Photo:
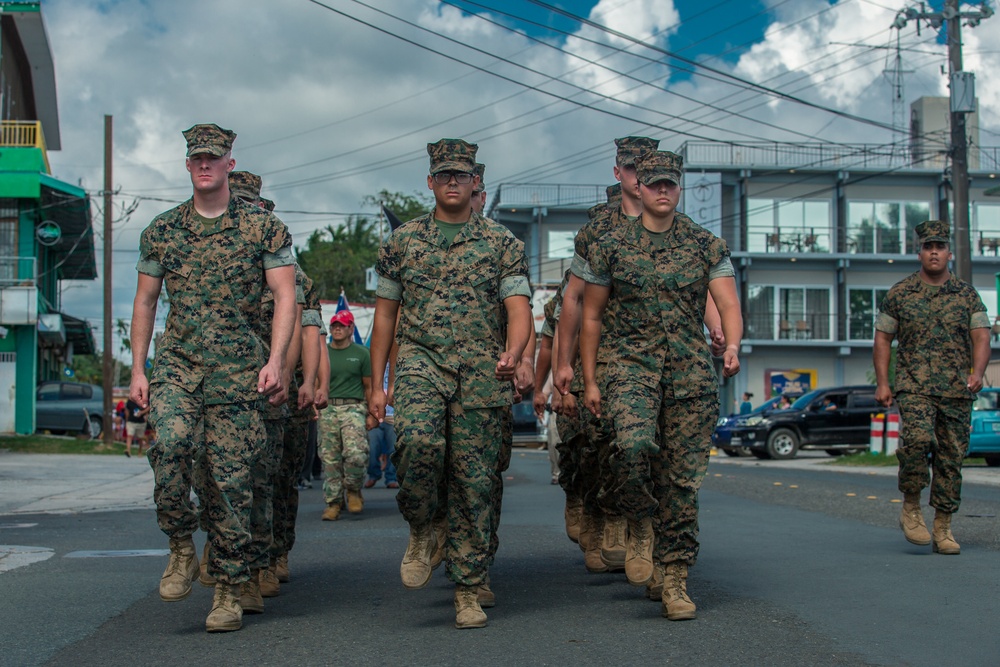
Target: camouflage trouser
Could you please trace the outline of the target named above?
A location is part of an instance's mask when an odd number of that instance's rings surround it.
[[[291,551],[295,541],[295,525],[299,502],[298,478],[304,464],[310,418],[297,415],[290,418],[285,422],[281,455],[277,475],[274,482],[273,511],[273,541],[270,553],[272,560]]]
[[[502,426],[502,436],[503,440],[498,459],[496,483],[491,491],[491,534],[487,567],[492,567],[499,545],[498,529],[501,515],[503,491],[503,474],[509,467],[512,458],[513,436],[513,413],[511,409],[501,412]]]
[[[406,375],[396,378],[395,393],[397,448],[393,456],[400,488],[396,498],[399,509],[407,523],[420,526],[431,522],[440,503],[447,505],[448,538],[446,546],[448,556],[447,575],[452,581],[466,585],[479,585],[488,573],[494,518],[492,494],[497,486],[504,439],[503,413],[511,408],[463,408],[460,389],[451,397],[443,396],[432,382],[422,377]],[[442,479],[446,490],[446,500],[438,497]]]
[[[557,430],[560,436],[560,441],[557,445],[559,475],[558,480],[568,499],[579,499],[583,497],[583,481],[580,468],[582,451],[586,444],[581,426],[581,415],[578,411],[576,416],[571,417],[560,414],[556,417]],[[582,402],[579,406],[582,410]]]
[[[157,434],[157,444],[146,452],[154,474],[154,500],[156,504],[158,525],[165,534],[174,539],[190,537],[198,527],[198,513],[190,499],[195,459],[204,464],[206,473],[198,491],[203,513],[207,518],[212,557],[208,569],[218,581],[235,584],[246,581],[250,578],[249,550],[251,546],[250,524],[254,490],[251,472],[264,454],[266,438],[258,401],[232,404],[205,404],[200,388],[191,394],[170,383],[157,383],[150,386],[151,422]]]
[[[902,444],[896,452],[899,461],[898,488],[903,493],[918,493],[931,484],[930,504],[933,508],[949,514],[957,511],[961,502],[962,464],[969,445],[972,402],[966,399],[932,397],[900,392],[896,397],[900,412]],[[929,479],[929,470],[933,467],[933,480]]]
[[[613,429],[610,421],[606,416],[598,419],[584,407],[581,400],[578,404],[578,413],[580,417],[580,453],[579,457],[580,477],[580,484],[583,494],[585,512],[594,515],[602,514],[617,515],[617,510],[613,504],[609,507],[602,507],[600,500],[602,488],[610,484],[609,460]]]
[[[323,493],[325,502],[329,505],[342,504],[345,490],[358,491],[362,488],[369,458],[369,448],[365,423],[367,408],[364,402],[337,406],[331,405],[321,412],[319,455],[324,465]]]
[[[605,491],[606,499],[614,503],[619,513],[632,520],[653,517],[656,540],[654,557],[659,562],[683,561],[693,566],[698,556],[698,493],[707,469],[711,445],[710,438],[719,414],[718,394],[678,400],[665,393],[663,385],[652,388],[633,383],[615,383],[608,387],[608,412],[614,425],[615,439],[610,448],[609,464],[614,482]]]

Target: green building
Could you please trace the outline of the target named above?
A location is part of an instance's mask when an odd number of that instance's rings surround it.
[[[60,378],[74,355],[95,353],[95,342],[89,324],[63,311],[61,280],[97,279],[95,250],[89,198],[82,189],[54,178],[50,172],[47,150],[61,149],[54,65],[39,1],[19,2],[0,2],[0,433],[32,433],[35,429],[35,388],[40,381]]]

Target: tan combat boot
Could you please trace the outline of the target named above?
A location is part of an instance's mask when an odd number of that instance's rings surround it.
[[[478,586],[477,593],[477,600],[482,608],[491,608],[495,606],[496,601],[496,597],[490,586],[491,585],[489,574],[487,574],[483,582]]]
[[[276,574],[276,566],[272,565],[271,567],[265,570],[261,570],[259,584],[261,596],[267,598],[276,597],[280,595],[280,583]]]
[[[647,517],[637,521],[629,521],[629,533],[625,565],[626,577],[629,583],[635,586],[643,586],[652,578],[654,569],[652,560],[653,544],[654,538],[651,518]]]
[[[609,568],[602,558],[602,552],[604,528],[604,521],[602,516],[592,516],[593,529],[589,536],[587,548],[584,554],[584,561],[586,569],[592,573],[600,573],[607,572]]]
[[[605,516],[601,557],[610,570],[624,570],[627,551],[627,520],[621,516]]]
[[[400,567],[401,580],[405,588],[413,590],[423,588],[429,581],[432,573],[431,559],[436,546],[436,539],[434,531],[431,525],[417,526],[410,524],[410,532],[409,543]],[[473,592],[475,598],[475,587],[470,587]]]
[[[654,563],[653,576],[647,584],[647,596],[649,600],[659,602],[662,600],[662,595],[664,587],[664,566],[660,563]]]
[[[456,585],[454,602],[456,611],[456,620],[455,625],[457,629],[480,628],[485,627],[487,623],[487,618],[478,601],[478,586]]]
[[[696,606],[687,594],[686,587],[686,582],[688,571],[687,564],[675,561],[666,565],[664,569],[664,577],[662,597],[662,615],[671,621],[696,619]]]
[[[199,575],[199,565],[194,544],[190,536],[186,538],[170,540],[170,554],[167,566],[161,578],[159,589],[161,599],[165,601],[178,601],[185,598],[190,594],[192,581]]]
[[[960,554],[960,546],[954,538],[950,529],[952,515],[936,510],[933,526],[933,552],[948,555],[956,555]]]
[[[275,573],[279,582],[286,583],[290,580],[290,574],[288,564],[288,555],[287,553],[277,557],[275,568]]]
[[[439,518],[435,518],[432,523],[433,529],[436,537],[435,544],[435,548],[431,560],[431,569],[436,570],[442,563],[445,559],[446,549],[446,544],[448,535],[447,524],[447,516]]]
[[[583,511],[583,503],[582,499],[575,497],[567,496],[564,512],[564,516],[566,533],[570,540],[575,543],[579,543],[581,528],[581,522]]]
[[[335,521],[340,518],[341,506],[338,502],[327,506],[322,513],[322,521]]]
[[[263,613],[264,609],[264,605],[259,583],[260,579],[260,570],[253,570],[251,573],[251,579],[241,584],[239,589],[240,595],[239,600],[239,604],[243,612],[253,614]]]
[[[199,566],[199,582],[202,586],[209,587],[214,587],[215,583],[215,579],[208,573],[208,563],[210,546],[207,540],[204,546],[202,557]]]
[[[585,554],[590,543],[592,533],[594,529],[595,521],[593,516],[584,510],[581,516],[579,536],[577,544]]]
[[[931,543],[931,536],[926,527],[922,514],[920,504],[920,493],[905,494],[903,505],[899,520],[899,524],[907,541],[917,545],[926,545]]]
[[[360,490],[347,490],[346,494],[347,496],[347,509],[349,513],[356,514],[361,513],[364,507],[364,501]]]
[[[239,630],[242,625],[242,617],[243,613],[239,601],[240,597],[239,586],[220,582],[216,583],[212,609],[206,620],[206,631],[211,632],[226,632]]]

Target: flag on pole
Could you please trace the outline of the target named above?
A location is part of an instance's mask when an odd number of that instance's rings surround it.
[[[342,290],[339,296],[335,313],[338,313],[342,311],[350,311],[349,305],[344,291]],[[364,345],[364,343],[359,333],[357,326],[354,327],[354,342]]]
[[[390,226],[390,230],[394,230],[403,225],[404,223],[389,209],[385,206],[381,205],[382,210]]]

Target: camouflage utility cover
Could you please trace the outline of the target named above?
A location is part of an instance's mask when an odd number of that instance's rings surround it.
[[[442,139],[437,142],[427,144],[427,151],[430,158],[430,175],[443,171],[456,171],[474,173],[478,146],[459,139]]]
[[[215,228],[206,231],[190,200],[156,217],[142,233],[137,271],[164,280],[170,302],[165,331],[159,342],[150,383],[172,383],[192,393],[201,383],[207,404],[258,400],[257,375],[267,359],[261,336],[261,308],[265,283],[263,271],[292,264],[291,239],[285,226],[278,218],[260,208],[234,197]]]
[[[898,341],[895,386],[893,391],[951,398],[973,398],[965,383],[972,369],[972,346],[970,332],[972,328],[990,328],[990,321],[981,298],[973,287],[953,275],[942,286],[931,286],[924,283],[917,272],[892,286],[882,302],[875,326],[876,330],[895,335]]]
[[[617,166],[634,166],[636,159],[645,153],[658,150],[659,140],[653,139],[646,137],[630,136],[616,139],[615,142],[617,148],[616,159]]]
[[[649,186],[661,181],[666,180],[680,185],[683,167],[683,159],[680,155],[667,151],[653,151],[640,156],[636,161],[637,178],[642,184]]]
[[[257,203],[260,199],[260,192],[262,184],[261,177],[248,171],[234,171],[229,173],[229,187],[231,195],[247,200],[251,203]]]
[[[718,392],[718,380],[703,327],[710,270],[730,254],[726,243],[679,212],[661,247],[656,247],[643,229],[641,219],[629,220],[618,210],[603,234],[594,242],[589,253],[590,273],[584,278],[589,282],[611,287],[609,306],[614,305],[616,323],[607,373],[609,382],[624,381],[655,387],[663,380],[675,399],[692,398]]]
[[[187,157],[191,157],[197,154],[205,153],[221,157],[230,151],[237,135],[233,131],[221,128],[214,124],[198,124],[183,132],[187,145]]]
[[[434,223],[433,212],[408,222],[393,232],[381,248],[376,265],[379,281],[377,296],[402,302],[401,317],[396,336],[399,348],[396,376],[417,375],[431,380],[443,396],[453,396],[460,384],[463,406],[479,408],[511,405],[511,383],[495,379],[495,366],[505,348],[505,299],[512,296],[530,297],[524,245],[505,227],[474,213],[450,245]]]

